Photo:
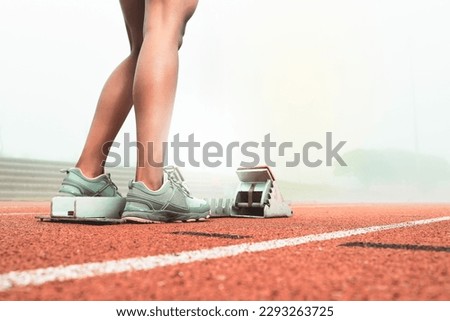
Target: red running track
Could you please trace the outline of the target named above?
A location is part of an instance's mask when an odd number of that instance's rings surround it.
[[[264,219],[218,218],[199,223],[94,225],[37,222],[35,215],[49,214],[49,203],[16,203],[2,202],[0,206],[0,300],[277,300],[450,300],[450,204],[413,205],[295,205],[293,218]],[[326,233],[359,229],[359,235],[348,236],[330,233],[327,240],[316,240]],[[370,231],[368,227],[390,226],[387,230]],[[279,245],[283,238],[302,243]],[[61,277],[69,267],[75,269],[63,281]],[[420,225],[403,226],[394,224],[419,221]],[[190,260],[187,264],[179,261],[184,255]],[[50,275],[50,279],[43,279],[42,271]],[[89,266],[91,275],[82,274]],[[18,282],[16,272],[23,272]],[[100,263],[93,268],[89,263]],[[232,249],[239,252],[229,254]],[[157,265],[146,265],[150,261]]]

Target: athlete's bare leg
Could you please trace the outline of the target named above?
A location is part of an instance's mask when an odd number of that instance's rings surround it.
[[[144,152],[139,155],[136,176],[136,180],[142,182],[151,189],[156,190],[162,185],[163,171],[162,166],[151,166],[152,162],[162,164],[164,160],[163,143],[167,141],[174,102],[178,75],[178,50],[181,45],[186,23],[194,12],[197,5],[198,0],[146,0],[143,39],[136,70],[133,91],[133,100],[136,114],[137,136],[137,141],[144,145]],[[148,145],[148,141],[153,143],[153,147]]]
[[[117,68],[112,74],[106,83],[100,97],[94,119],[84,149],[76,166],[84,172],[86,176],[93,177],[103,173],[103,164],[106,159],[108,143],[113,141],[130,110],[131,106],[135,106],[137,133],[137,140],[143,147],[138,150],[138,161],[136,175],[136,180],[141,181],[152,189],[158,189],[162,183],[162,167],[151,165],[157,163],[162,164],[164,160],[163,142],[167,141],[175,95],[178,73],[178,50],[181,45],[186,23],[195,11],[198,0],[121,0],[121,4],[131,45],[131,54]]]
[[[121,0],[121,5],[130,43],[131,49],[130,55],[115,69],[105,84],[99,99],[94,117],[84,148],[76,166],[81,169],[86,176],[90,177],[94,177],[103,173],[103,166],[106,159],[109,146],[109,143],[113,141],[124,122],[133,104],[132,93],[133,84],[136,66],[142,42],[144,14],[145,5],[143,0]]]

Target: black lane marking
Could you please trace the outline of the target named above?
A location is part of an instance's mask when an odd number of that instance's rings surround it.
[[[180,231],[178,232],[173,232],[170,234],[179,235],[186,235],[195,236],[212,237],[219,238],[234,239],[238,239],[251,238],[251,236],[246,236],[230,234],[213,233],[195,232],[184,231]]]
[[[421,245],[403,244],[391,244],[377,243],[355,242],[351,242],[345,243],[339,246],[354,247],[376,248],[387,249],[412,250],[415,251],[425,251],[446,252],[450,252],[450,247],[438,246]]]

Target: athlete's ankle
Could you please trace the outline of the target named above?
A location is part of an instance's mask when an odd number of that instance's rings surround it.
[[[161,169],[141,169],[139,167],[136,173],[135,181],[143,183],[148,189],[152,191],[156,191],[160,189],[162,186],[164,182],[164,177],[163,170]]]
[[[75,167],[79,169],[80,169],[81,173],[87,178],[95,178],[103,174],[104,174],[104,168],[100,166],[101,167],[97,167],[87,166],[82,163],[78,162]]]
[[[142,183],[151,191],[157,191],[161,188],[163,184],[163,180],[159,180],[155,181],[146,179],[137,179],[135,180]]]

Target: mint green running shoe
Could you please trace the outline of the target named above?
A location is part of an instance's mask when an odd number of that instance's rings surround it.
[[[170,166],[164,168],[164,182],[162,186],[159,190],[155,191],[150,190],[141,182],[130,181],[129,186],[129,191],[126,198],[127,202],[124,210],[122,214],[122,219],[129,222],[148,223],[188,222],[201,221],[206,220],[210,215],[210,208],[208,203],[204,200],[198,199],[191,196],[189,190],[183,182],[183,177],[176,167]]]
[[[80,169],[76,168],[66,169],[60,171],[63,173],[67,173],[67,174],[62,183],[57,196],[73,196],[100,197],[98,196],[107,197],[121,197],[117,187],[112,181],[109,173],[100,175],[94,178],[88,178],[84,176]]]

